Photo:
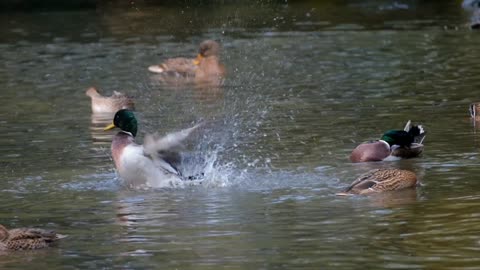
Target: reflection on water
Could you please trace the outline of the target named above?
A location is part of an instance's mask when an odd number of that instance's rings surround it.
[[[101,114],[92,114],[91,117],[91,123],[90,128],[92,140],[93,144],[102,144],[100,145],[106,144],[110,145],[112,138],[113,137],[112,132],[108,132],[104,130],[106,126],[107,126],[112,123],[114,117],[114,113],[103,113]],[[118,131],[113,131],[116,132]]]
[[[145,269],[153,268],[210,269],[220,266],[239,269],[266,268],[351,269],[355,268],[474,269],[480,265],[477,256],[480,246],[477,209],[480,205],[478,175],[479,134],[469,119],[468,105],[480,101],[475,89],[479,87],[478,67],[480,36],[464,25],[470,20],[458,1],[372,1],[308,1],[218,5],[210,4],[181,7],[171,4],[120,6],[105,4],[96,10],[4,13],[0,17],[0,84],[3,104],[0,108],[0,187],[2,191],[0,221],[9,227],[35,226],[52,229],[71,236],[56,248],[34,253],[9,255],[0,262],[2,269],[53,268],[62,265],[85,269],[114,268]],[[158,132],[162,134],[205,120],[208,124],[207,132],[186,147],[186,151],[202,158],[190,162],[205,169],[205,181],[202,185],[180,189],[132,190],[119,185],[110,155],[111,133],[101,130],[113,118],[92,116],[89,102],[83,91],[93,84],[103,89],[135,89],[127,94],[135,96],[141,143],[145,133]],[[171,56],[188,55],[205,39],[219,40],[223,46],[222,59],[228,69],[228,76],[220,86],[163,82],[146,70],[151,63]],[[422,156],[416,159],[375,163],[352,164],[347,160],[351,150],[362,141],[377,139],[387,129],[403,125],[408,118],[423,124],[429,133]],[[362,173],[375,168],[398,168],[415,171],[423,185],[414,190],[377,196],[339,198],[334,195]]]

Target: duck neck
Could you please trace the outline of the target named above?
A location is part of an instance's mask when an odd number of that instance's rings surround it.
[[[129,132],[123,131],[119,131],[114,137],[112,141],[111,148],[112,156],[114,160],[117,169],[119,169],[121,165],[120,161],[125,147],[133,143],[134,143],[134,139],[133,135]]]
[[[389,149],[391,148],[390,144],[386,141],[381,139],[381,140],[378,141],[381,142],[385,144]]]
[[[198,73],[196,75],[200,77],[205,76],[223,76],[224,72],[223,66],[220,63],[218,56],[214,55],[210,55],[212,56],[205,57],[201,62],[199,65],[199,67],[196,72]]]

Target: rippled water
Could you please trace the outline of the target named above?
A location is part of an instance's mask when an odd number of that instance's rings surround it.
[[[480,130],[468,118],[468,103],[480,101],[479,86],[480,35],[466,26],[469,19],[460,2],[414,1],[365,1],[270,3],[189,6],[103,5],[95,10],[12,12],[0,15],[0,91],[3,104],[0,109],[0,182],[2,211],[0,221],[8,227],[33,226],[54,229],[70,236],[56,248],[1,257],[1,269],[45,268],[198,269],[228,268],[233,269],[478,269],[480,244],[478,161]],[[107,93],[120,89],[136,97],[141,141],[146,132],[167,132],[187,127],[203,119],[208,122],[206,129],[189,143],[188,152],[206,161],[189,164],[205,171],[206,179],[202,185],[179,189],[131,190],[121,186],[116,177],[108,146],[111,137],[98,129],[103,125],[91,117],[89,101],[84,92],[92,84]],[[187,85],[167,85],[146,71],[146,67],[170,56],[194,56],[199,42],[208,38],[219,40],[223,46],[223,59],[228,69],[228,77],[223,87],[215,88]],[[425,152],[421,158],[394,162],[350,164],[348,154],[360,142],[377,138],[387,129],[402,127],[408,119],[427,127]],[[416,172],[423,184],[419,189],[381,196],[340,198],[333,195],[364,171],[381,167],[407,168]]]

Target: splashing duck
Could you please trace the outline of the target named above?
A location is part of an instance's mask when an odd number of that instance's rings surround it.
[[[195,59],[185,58],[173,58],[165,60],[164,62],[158,65],[154,65],[147,67],[150,72],[170,75],[174,77],[185,77],[193,78],[197,81],[203,81],[216,80],[225,77],[225,69],[219,58],[220,48],[220,44],[213,40],[206,40],[201,42],[199,48],[199,53]]]
[[[339,195],[349,195],[356,194],[365,195],[390,191],[400,190],[415,187],[417,184],[417,178],[415,173],[407,170],[393,169],[375,169],[364,174],[359,177],[348,187],[344,191],[336,194]]]
[[[425,137],[425,131],[421,125],[412,125],[410,119],[403,130],[390,130],[384,133],[380,140],[363,143],[357,146],[352,152],[349,159],[353,162],[359,162],[380,161],[388,159],[411,158],[419,156],[423,151],[424,147],[422,143]]]
[[[134,110],[134,103],[133,98],[124,94],[120,92],[114,91],[112,95],[108,97],[109,96],[102,96],[95,87],[91,87],[87,89],[86,94],[88,96],[91,98],[91,107],[94,114],[110,113],[112,114],[116,112],[121,109],[127,109]]]
[[[135,137],[137,133],[137,121],[133,112],[126,109],[121,109],[114,116],[113,123],[103,129],[108,130],[118,127],[121,131],[114,135],[111,146],[112,155],[118,174],[127,186],[134,187],[150,187],[154,188],[169,187],[173,187],[181,185],[191,177],[183,177],[178,168],[181,162],[181,157],[179,151],[186,139],[203,124],[198,124],[193,127],[176,132],[160,137],[156,134],[147,134],[144,139],[144,144],[140,145],[135,142]]]
[[[470,20],[469,27],[476,30],[480,29],[480,1],[478,0],[464,0],[462,3],[462,8],[470,13]]]
[[[41,229],[33,228],[19,228],[7,230],[3,225],[0,225],[0,250],[4,251],[11,250],[28,250],[39,249],[48,247],[52,245],[58,240],[66,237],[66,235],[57,234],[53,231],[49,231]]]

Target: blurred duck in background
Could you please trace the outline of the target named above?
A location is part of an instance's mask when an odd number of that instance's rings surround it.
[[[98,145],[109,144],[111,141],[111,134],[108,134],[103,131],[104,126],[110,123],[115,113],[122,109],[134,110],[135,108],[133,97],[124,94],[116,91],[115,90],[111,96],[102,96],[95,87],[91,87],[86,90],[86,95],[91,98],[91,110],[92,110],[90,131],[94,144],[100,144]],[[97,149],[101,151],[103,149]]]
[[[161,64],[149,66],[148,69],[150,72],[164,75],[165,81],[173,80],[177,79],[196,82],[210,82],[218,84],[222,82],[226,74],[224,65],[220,61],[219,55],[221,50],[220,44],[213,40],[204,40],[199,47],[199,52],[196,58],[171,58],[166,60]]]
[[[133,97],[124,94],[113,90],[113,94],[110,96],[102,96],[99,92],[95,87],[91,87],[86,90],[86,95],[91,98],[91,105],[92,113],[96,114],[103,113],[109,113],[113,115],[115,113],[119,110],[124,109],[134,110],[134,102]]]

